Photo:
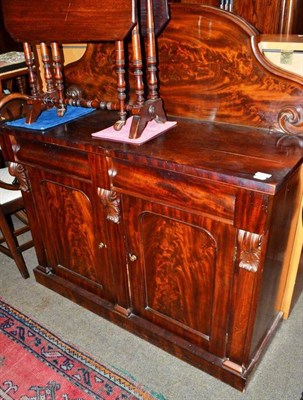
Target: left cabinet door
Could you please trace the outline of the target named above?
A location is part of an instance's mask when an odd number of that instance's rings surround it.
[[[113,280],[107,243],[107,235],[101,202],[98,198],[97,191],[91,181],[62,172],[29,166],[28,170],[32,193],[38,218],[49,267],[52,273],[68,282],[69,282],[110,301],[114,301],[113,286]]]

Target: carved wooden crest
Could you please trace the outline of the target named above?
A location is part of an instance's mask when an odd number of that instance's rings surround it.
[[[29,183],[24,166],[18,163],[11,162],[9,165],[9,172],[11,175],[16,177],[18,181],[20,186],[20,190],[26,192],[30,190]]]
[[[280,129],[284,134],[279,140],[277,144],[280,145],[289,144],[293,143],[297,144],[301,147],[303,147],[303,110],[301,106],[286,106],[279,112],[278,117],[278,124]]]

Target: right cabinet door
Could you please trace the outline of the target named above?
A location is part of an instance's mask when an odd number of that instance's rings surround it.
[[[130,284],[132,300],[133,313],[221,357],[225,354],[227,328],[234,259],[234,252],[236,236],[236,230],[232,224],[154,202],[144,200],[129,196],[123,196],[122,200],[123,208],[123,216],[125,223],[130,276]]]

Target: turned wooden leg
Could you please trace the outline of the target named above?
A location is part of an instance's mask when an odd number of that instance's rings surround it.
[[[116,56],[117,78],[117,86],[119,106],[119,119],[114,125],[114,130],[121,130],[125,124],[126,120],[126,107],[125,103],[126,95],[125,90],[126,92],[125,75],[125,64],[124,45],[124,41],[116,41]]]

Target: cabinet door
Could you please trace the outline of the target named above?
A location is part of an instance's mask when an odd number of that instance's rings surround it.
[[[232,280],[233,260],[235,241],[235,228],[230,224],[218,220],[128,196],[123,196],[123,216],[127,233],[127,242],[129,257],[129,266],[133,313],[140,316],[165,329],[219,356],[223,357],[225,353],[226,337],[228,318],[228,310]]]
[[[39,170],[28,168],[29,175],[36,208],[40,223],[43,240],[47,255],[48,264],[54,274],[102,297],[112,299],[112,276],[108,253],[106,231],[101,203],[90,181],[69,176],[68,174],[52,173],[46,170]]]

